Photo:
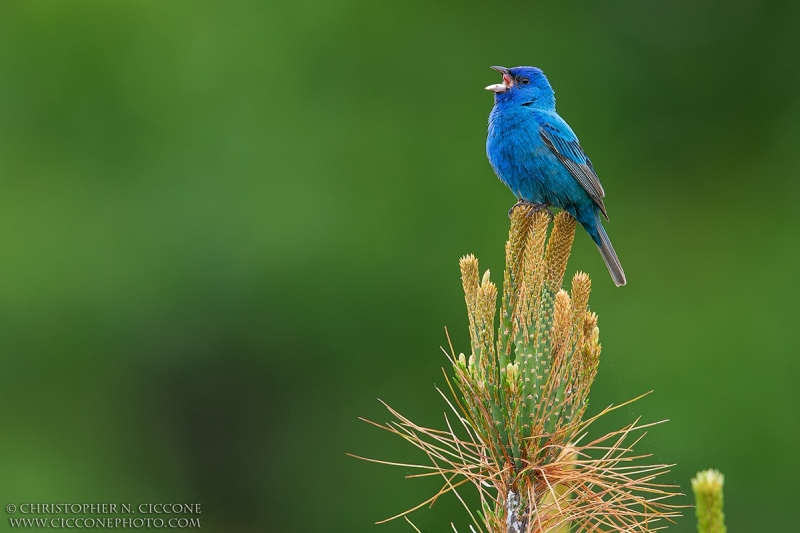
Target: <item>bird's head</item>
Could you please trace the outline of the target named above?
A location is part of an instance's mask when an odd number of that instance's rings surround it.
[[[510,68],[498,66],[490,67],[502,74],[502,83],[487,86],[486,89],[495,93],[495,103],[512,106],[517,105],[525,105],[547,109],[555,107],[554,93],[550,84],[541,69],[535,67],[525,66]]]

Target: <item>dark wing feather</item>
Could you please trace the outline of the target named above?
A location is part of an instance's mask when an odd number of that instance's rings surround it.
[[[565,139],[558,130],[546,124],[542,124],[540,130],[540,136],[549,149],[553,151],[559,160],[589,195],[600,209],[604,217],[608,219],[607,213],[603,201],[605,193],[588,157],[586,156],[577,140]]]

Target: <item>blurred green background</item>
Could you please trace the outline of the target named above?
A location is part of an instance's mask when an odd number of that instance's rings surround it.
[[[599,313],[604,351],[591,409],[656,390],[610,423],[671,419],[649,433],[642,447],[675,466],[667,480],[690,492],[689,478],[700,468],[716,467],[726,473],[726,513],[731,531],[792,531],[800,463],[798,312],[800,161],[800,3],[787,1],[533,2],[303,0],[291,2],[12,1],[0,6],[0,502],[200,502],[205,530],[239,532],[412,531],[405,523],[372,524],[427,498],[439,483],[403,479],[404,470],[350,460],[346,451],[386,459],[422,460],[410,447],[356,419],[388,420],[378,397],[422,423],[440,426],[445,405],[433,387],[442,382],[444,326],[462,351],[469,340],[456,260],[471,251],[499,278],[512,196],[494,176],[483,153],[492,95],[482,89],[500,78],[488,65],[538,65],[556,88],[560,112],[577,131],[605,186],[611,222],[606,225],[628,275],[629,286],[615,289],[591,240],[579,232],[569,270],[586,269],[594,279],[593,309]],[[453,496],[413,515],[423,531],[467,530],[467,517]],[[693,531],[692,510],[670,531]]]

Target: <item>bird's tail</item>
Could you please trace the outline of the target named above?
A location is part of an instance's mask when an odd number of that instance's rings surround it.
[[[626,278],[623,269],[606,232],[603,227],[598,215],[595,212],[595,226],[600,242],[596,242],[597,246],[613,280],[616,286],[622,286],[626,284]]]

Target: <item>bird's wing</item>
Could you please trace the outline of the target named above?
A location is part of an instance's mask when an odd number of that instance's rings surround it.
[[[561,128],[540,119],[539,124],[540,128],[539,132],[543,141],[595,202],[606,219],[609,219],[603,201],[605,193],[589,159],[584,152],[579,143],[577,138],[565,123],[566,128]]]

